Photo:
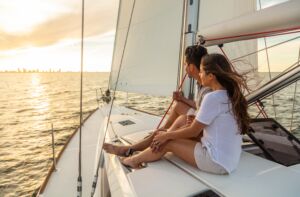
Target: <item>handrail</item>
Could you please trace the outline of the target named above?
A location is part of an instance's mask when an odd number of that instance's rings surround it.
[[[300,79],[300,66],[298,63],[298,65],[289,70],[277,77],[276,77],[267,83],[262,87],[248,95],[246,97],[247,100],[249,105],[250,105],[257,101],[258,100],[262,99],[276,92],[277,92],[287,86]]]

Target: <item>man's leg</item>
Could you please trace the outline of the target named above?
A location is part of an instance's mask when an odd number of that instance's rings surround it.
[[[175,130],[185,125],[186,121],[186,115],[185,115],[190,108],[189,106],[181,102],[176,102],[174,107],[165,125],[162,129],[167,129],[164,127],[170,128],[167,130]],[[147,137],[141,141],[135,144],[126,146],[120,146],[112,144],[106,143],[104,143],[103,148],[106,152],[117,155],[122,156],[124,156],[126,152],[127,152],[129,148],[133,149],[135,151],[142,151],[150,146],[155,135],[155,131],[154,133]]]
[[[134,151],[142,151],[149,147],[151,144],[154,137],[156,133],[156,131],[153,133],[139,142],[135,144],[131,145],[123,146],[125,145],[117,145],[106,143],[104,143],[103,148],[106,152],[117,155],[121,156],[125,156],[125,154],[128,150],[130,148]],[[179,128],[186,126],[187,115],[180,115],[171,126],[168,130],[169,131],[173,131]]]
[[[143,139],[139,142],[135,144],[131,145],[123,146],[125,145],[117,145],[106,143],[104,143],[103,148],[106,152],[117,155],[122,156],[126,155],[125,154],[128,150],[130,148],[134,151],[142,151],[150,146],[154,137],[156,133],[156,131],[154,132],[145,138]]]
[[[169,128],[168,131],[173,131],[177,129],[181,128],[186,125],[187,121],[187,115],[180,115],[173,123]]]
[[[165,129],[169,129],[170,127],[177,118],[178,116],[182,115],[187,114],[187,113],[190,108],[191,107],[182,102],[175,102],[175,104],[173,108],[172,108],[167,120],[166,119],[165,125],[161,128]]]

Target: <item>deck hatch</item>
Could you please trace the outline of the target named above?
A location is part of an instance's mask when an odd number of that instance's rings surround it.
[[[211,190],[207,190],[206,191],[190,196],[193,197],[221,197],[213,191]]]
[[[130,120],[125,120],[123,121],[122,121],[117,122],[123,126],[126,126],[131,125],[136,123]]]

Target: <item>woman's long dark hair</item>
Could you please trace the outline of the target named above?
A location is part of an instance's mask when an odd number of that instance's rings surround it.
[[[218,81],[227,91],[228,96],[232,104],[232,111],[237,121],[240,130],[242,134],[247,133],[249,128],[250,118],[247,110],[248,106],[247,102],[242,92],[243,88],[247,88],[246,82],[242,75],[239,74],[232,69],[229,62],[223,55],[219,54],[209,54],[211,55],[206,55],[203,59],[202,63],[203,69],[207,75],[210,73],[214,75]]]

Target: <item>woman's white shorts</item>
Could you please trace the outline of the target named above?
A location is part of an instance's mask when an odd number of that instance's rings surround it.
[[[222,166],[218,164],[213,161],[212,160],[206,148],[207,147],[202,147],[202,143],[198,142],[195,147],[194,151],[194,155],[196,163],[199,169],[206,172],[217,174],[228,174],[228,173]]]

